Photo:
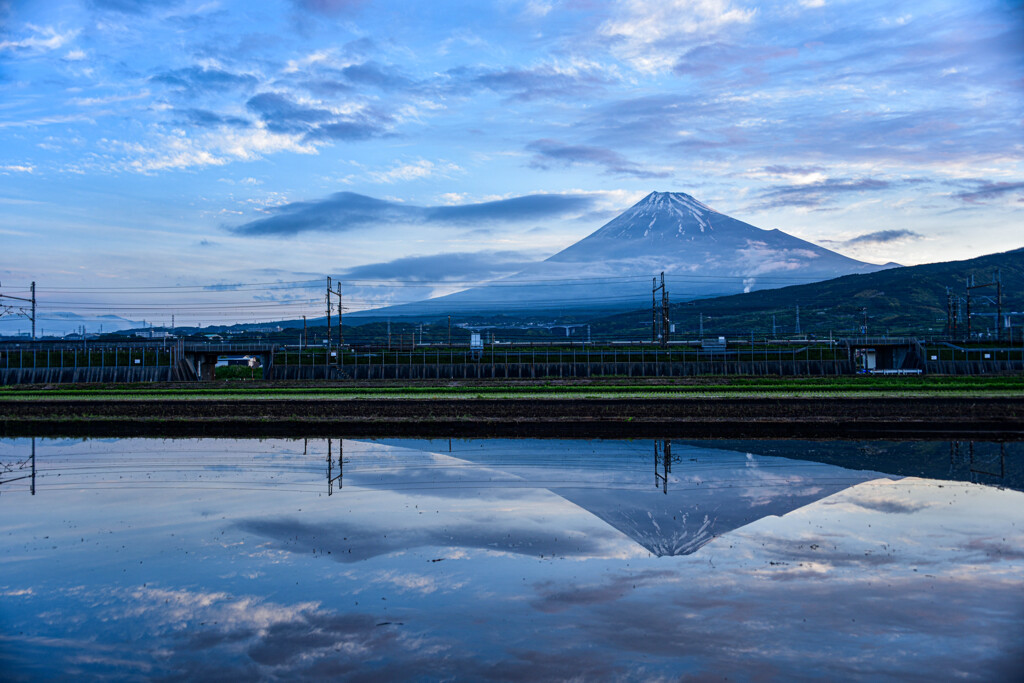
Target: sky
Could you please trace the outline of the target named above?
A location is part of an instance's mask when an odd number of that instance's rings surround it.
[[[42,309],[163,320],[176,310],[180,323],[270,319],[320,312],[324,276],[342,280],[354,309],[442,293],[512,273],[581,239],[653,190],[686,192],[728,215],[766,229],[779,229],[861,260],[910,264],[966,258],[1023,246],[1020,227],[1024,200],[1024,9],[1019,2],[657,0],[550,0],[416,3],[361,0],[0,0],[0,292],[19,297],[36,281]]]

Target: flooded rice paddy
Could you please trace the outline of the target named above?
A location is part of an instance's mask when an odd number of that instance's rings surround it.
[[[0,440],[0,677],[9,680],[86,678],[147,679],[272,679],[651,680],[687,677],[739,680],[837,678],[879,680],[1020,679],[1024,658],[1024,444],[977,443],[469,440],[15,440]]]

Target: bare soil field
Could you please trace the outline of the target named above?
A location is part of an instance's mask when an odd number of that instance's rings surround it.
[[[694,397],[642,398],[459,398],[454,400],[403,398],[315,399],[173,399],[143,400],[110,398],[81,400],[73,398],[0,401],[0,436],[165,436],[169,437],[228,436],[378,436],[471,437],[485,436],[626,438],[630,437],[749,438],[976,438],[1019,440],[1024,437],[1024,402],[1018,397],[810,397]]]

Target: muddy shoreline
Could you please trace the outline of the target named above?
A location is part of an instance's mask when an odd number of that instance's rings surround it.
[[[315,437],[319,436],[460,438],[465,437],[709,438],[942,439],[1024,440],[1024,401],[1013,398],[737,398],[605,399],[482,399],[230,400],[49,400],[7,401],[0,403],[0,436],[133,437]]]

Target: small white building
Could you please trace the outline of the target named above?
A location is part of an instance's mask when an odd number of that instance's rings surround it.
[[[481,334],[478,332],[472,332],[470,338],[470,348],[471,356],[474,360],[478,360],[482,357],[483,351],[483,344]]]

